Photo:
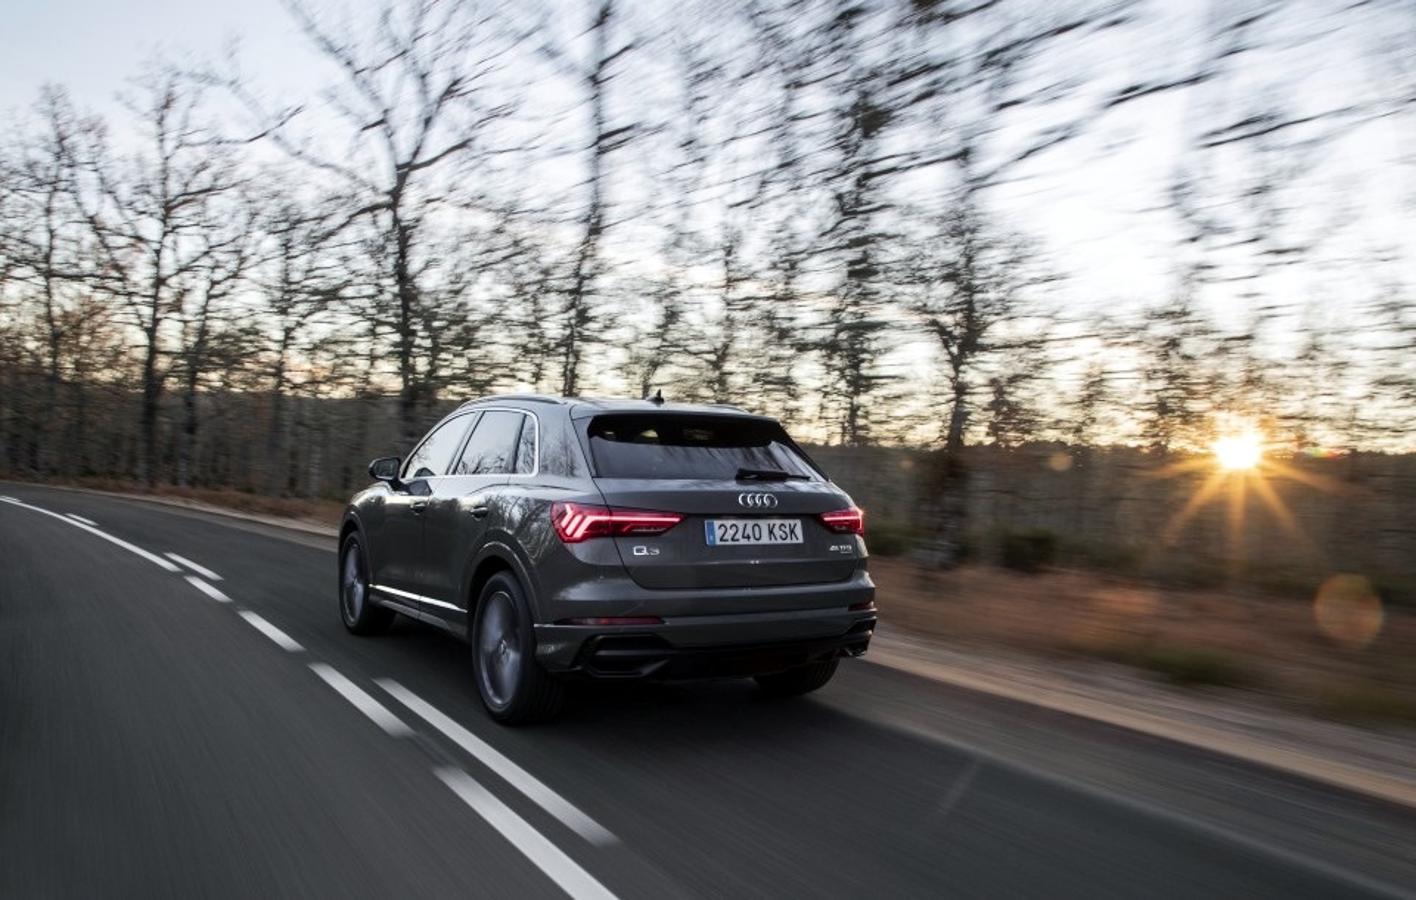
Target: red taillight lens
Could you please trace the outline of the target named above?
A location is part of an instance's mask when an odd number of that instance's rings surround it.
[[[683,519],[681,514],[633,510],[613,509],[601,506],[566,502],[554,502],[551,508],[551,517],[557,533],[563,542],[574,543],[595,537],[610,536],[652,535],[664,533]]]
[[[850,508],[818,514],[819,520],[829,529],[838,533],[864,535],[864,512],[855,506]]]

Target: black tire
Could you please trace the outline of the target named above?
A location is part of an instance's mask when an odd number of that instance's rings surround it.
[[[541,666],[535,658],[535,643],[529,606],[522,588],[510,573],[500,572],[489,578],[478,599],[471,638],[474,677],[479,695],[489,714],[503,724],[527,724],[549,720],[558,712],[564,700],[564,686]]]
[[[373,635],[385,632],[393,622],[395,615],[393,611],[373,603],[369,595],[368,561],[358,532],[352,532],[345,539],[340,549],[338,576],[338,594],[341,619],[348,631],[357,635]]]
[[[755,676],[755,680],[762,691],[769,696],[779,697],[798,696],[817,690],[829,682],[835,673],[838,665],[839,659],[832,659],[825,661],[812,663],[777,673]]]

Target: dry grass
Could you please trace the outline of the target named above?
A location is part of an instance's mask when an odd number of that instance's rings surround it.
[[[1072,569],[1024,575],[978,565],[945,572],[932,571],[903,560],[872,558],[871,569],[879,588],[880,614],[887,623],[949,643],[1023,651],[1039,655],[1098,658],[1136,667],[1175,684],[1235,687],[1267,694],[1278,700],[1337,717],[1410,721],[1416,708],[1416,614],[1395,607],[1379,611],[1375,634],[1365,643],[1353,639],[1353,628],[1334,628],[1332,617],[1317,616],[1314,596],[1273,596],[1236,591],[1166,589]]]

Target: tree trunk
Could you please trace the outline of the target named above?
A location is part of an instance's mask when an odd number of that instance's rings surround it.
[[[393,225],[396,243],[395,258],[395,283],[398,299],[397,344],[400,386],[399,399],[399,415],[401,438],[409,446],[419,438],[421,394],[415,358],[416,344],[415,312],[417,301],[417,290],[410,262],[412,239],[411,228],[403,223],[395,214]]]
[[[291,339],[291,333],[286,329],[282,334],[275,365],[271,397],[271,417],[266,439],[266,469],[264,481],[268,493],[280,494],[281,478],[284,469],[282,455],[286,440],[286,424],[284,382],[286,367],[286,357]]]
[[[157,428],[162,387],[157,370],[158,341],[155,323],[147,331],[146,337],[147,341],[143,365],[140,428],[141,461],[139,474],[140,480],[150,486],[155,485],[157,480]]]

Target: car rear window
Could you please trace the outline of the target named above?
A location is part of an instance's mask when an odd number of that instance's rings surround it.
[[[732,416],[701,416],[661,413],[601,415],[591,420],[588,431],[593,459],[598,477],[619,478],[733,480],[740,469],[779,470],[796,476],[818,477],[807,462],[792,447],[783,428],[775,422]]]

